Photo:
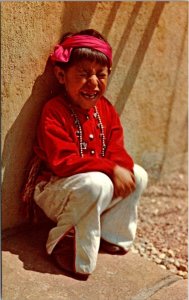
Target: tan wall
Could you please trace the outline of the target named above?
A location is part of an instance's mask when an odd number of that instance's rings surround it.
[[[76,31],[88,28],[93,28],[101,32],[113,46],[114,56],[114,67],[108,90],[107,95],[120,114],[125,131],[127,148],[134,158],[136,162],[144,166],[150,174],[150,178],[163,178],[175,172],[186,172],[187,131],[187,2],[63,2],[32,2],[1,2],[2,26],[2,151],[2,210],[3,220],[2,227],[7,228],[21,224],[23,220],[20,213],[20,202],[19,193],[23,180],[26,164],[31,154],[32,145],[36,124],[44,101],[57,91],[56,82],[51,78],[52,70],[44,67],[49,54],[64,32],[71,31]]]

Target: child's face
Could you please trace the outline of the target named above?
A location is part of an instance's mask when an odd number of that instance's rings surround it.
[[[79,62],[70,67],[66,71],[61,70],[63,73],[61,79],[59,78],[59,82],[64,84],[67,93],[72,103],[84,109],[88,110],[96,104],[99,99],[104,93],[106,89],[108,81],[108,67],[100,64],[96,62],[92,62],[86,59]]]

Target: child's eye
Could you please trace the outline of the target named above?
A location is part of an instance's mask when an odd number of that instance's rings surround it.
[[[80,75],[78,76],[83,77],[87,77],[89,75],[85,72],[82,72],[78,74]]]
[[[98,78],[102,79],[107,78],[107,74],[105,73],[100,73],[96,76],[98,76]]]

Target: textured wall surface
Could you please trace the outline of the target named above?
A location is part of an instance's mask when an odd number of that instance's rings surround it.
[[[187,20],[188,2],[182,2],[64,2],[32,2],[1,2],[1,27],[2,40],[1,45],[2,69],[2,204],[3,228],[10,228],[23,222],[20,211],[20,191],[24,177],[26,165],[30,156],[37,122],[44,102],[57,92],[58,88],[56,81],[52,78],[52,70],[46,62],[49,54],[64,33],[68,31],[76,31],[88,28],[93,28],[101,32],[113,46],[114,65],[106,95],[115,106],[120,115],[125,133],[125,144],[136,162],[144,166],[149,173],[151,179],[159,179],[170,175],[174,172],[185,172],[187,155]]]

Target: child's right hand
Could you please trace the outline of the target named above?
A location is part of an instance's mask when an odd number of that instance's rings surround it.
[[[133,173],[129,170],[117,165],[114,169],[113,181],[114,183],[114,196],[117,197],[121,197],[125,198],[126,197],[135,190],[136,185],[135,184],[135,177]]]

